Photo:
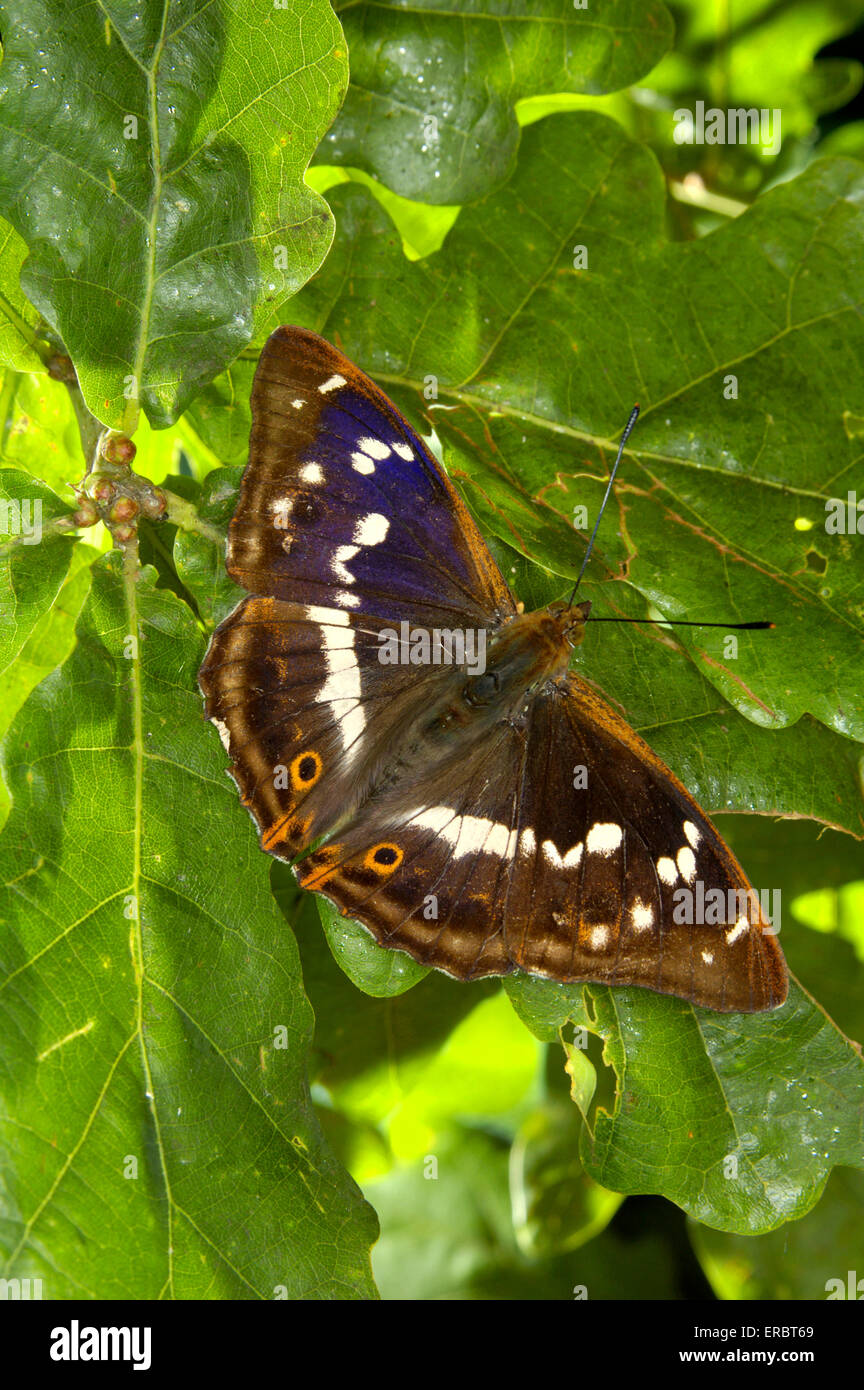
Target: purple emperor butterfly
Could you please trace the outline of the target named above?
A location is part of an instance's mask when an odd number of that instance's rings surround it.
[[[255,375],[249,460],[229,535],[228,572],[249,594],[215,632],[199,677],[207,708],[232,760],[231,774],[259,827],[263,849],[295,863],[300,884],[323,893],[386,945],[463,980],[523,970],[556,980],[638,985],[723,1012],[773,1009],[787,997],[787,975],[782,953],[735,858],[689,793],[642,739],[569,667],[571,649],[584,635],[589,602],[522,613],[461,499],[429,450],[382,391],[338,350],[306,329],[280,328],[267,341]],[[680,925],[673,914],[676,888],[701,886],[738,906],[715,924]]]

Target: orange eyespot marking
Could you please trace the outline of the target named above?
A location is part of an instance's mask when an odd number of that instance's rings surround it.
[[[373,847],[367,852],[363,862],[364,866],[379,874],[384,875],[391,873],[398,868],[404,857],[403,852],[398,846],[388,842],[384,842]]]
[[[316,751],[306,751],[293,759],[289,768],[292,786],[296,791],[307,790],[316,783],[321,774],[323,765],[321,758]]]
[[[304,876],[303,870],[298,871],[299,880],[303,888],[313,890],[320,888],[331,875],[339,860],[341,852],[341,846],[334,844],[324,847],[312,854],[306,862],[309,872]]]

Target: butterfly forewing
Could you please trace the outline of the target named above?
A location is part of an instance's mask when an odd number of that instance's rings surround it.
[[[315,335],[299,328],[281,328],[272,335],[262,352],[253,387],[250,456],[229,535],[228,570],[248,591],[304,604],[415,619],[431,627],[495,622],[515,611],[511,593],[494,564],[470,515],[425,445],[385,395],[339,351]]]
[[[270,851],[290,859],[357,806],[396,732],[431,700],[442,673],[434,667],[381,662],[382,630],[401,633],[401,622],[446,632],[467,627],[492,627],[516,609],[510,591],[488,555],[475,524],[430,452],[385,395],[335,348],[316,335],[299,328],[282,328],[272,335],[262,352],[253,387],[250,456],[229,534],[228,570],[252,594],[217,629],[200,675],[208,712],[233,760],[233,775]]]

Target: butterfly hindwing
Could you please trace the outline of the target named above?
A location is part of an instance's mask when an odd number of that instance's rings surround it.
[[[787,979],[782,952],[739,865],[694,799],[633,730],[579,676],[574,675],[533,705],[528,759],[544,773],[524,786],[518,828],[520,853],[505,931],[510,955],[521,968],[557,979],[585,979],[643,986],[721,1011],[753,1011],[777,1006],[786,997]],[[716,919],[695,909],[707,889],[715,892]]]
[[[504,725],[468,753],[439,768],[434,776],[414,778],[409,805],[401,811],[395,795],[370,807],[297,869],[302,886],[322,892],[347,914],[363,922],[381,944],[406,951],[417,960],[463,979],[511,973],[516,967],[507,950],[502,907],[506,901],[512,858],[508,850],[526,749],[521,734]]]
[[[506,727],[476,758],[439,772],[436,786],[412,788],[416,802],[400,822],[393,806],[383,814],[367,816],[301,866],[300,882],[329,896],[343,911],[365,923],[380,942],[463,979],[521,969],[558,980],[639,985],[721,1011],[756,1011],[782,1003],[787,987],[783,957],[737,863],[695,801],[632,730],[576,676],[533,700],[524,728]],[[699,877],[724,897],[719,921],[702,925],[687,919],[680,890],[695,892]]]

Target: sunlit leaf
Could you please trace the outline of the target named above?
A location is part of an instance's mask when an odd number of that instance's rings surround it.
[[[347,78],[347,53],[338,23],[325,0],[290,0],[276,7],[268,0],[218,0],[207,5],[147,3],[71,7],[62,0],[16,0],[5,8],[0,89],[5,113],[0,138],[0,209],[30,250],[20,281],[30,301],[61,336],[75,364],[86,401],[94,416],[112,426],[135,427],[139,400],[151,421],[165,426],[235,357],[280,303],[288,299],[320,264],[332,238],[332,220],[325,202],[304,185],[302,175],[315,146],[338,108]]]
[[[374,1297],[367,1258],[375,1219],[325,1144],[309,1100],[304,1063],[313,1027],[294,942],[268,892],[267,865],[258,854],[201,714],[195,678],[203,643],[188,610],[172,593],[154,588],[152,571],[136,576],[116,552],[96,564],[74,651],[34,692],[6,736],[3,765],[14,805],[0,842],[4,930],[0,950],[0,997],[5,1033],[0,1130],[5,1201],[0,1236],[7,1276],[42,1278],[45,1298],[276,1298]]]

